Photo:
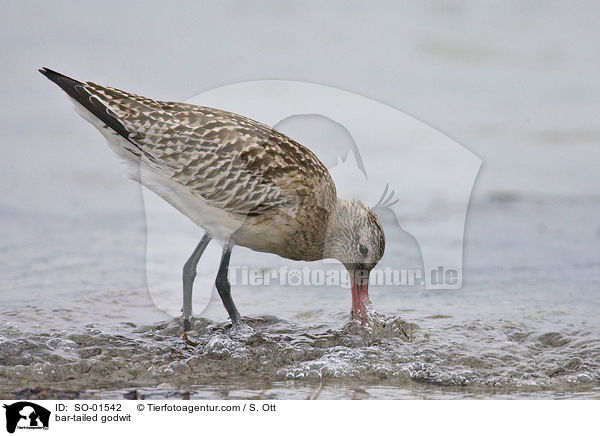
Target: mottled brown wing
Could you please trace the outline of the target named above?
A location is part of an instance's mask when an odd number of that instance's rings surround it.
[[[89,82],[83,85],[91,97],[106,105],[108,111],[128,132],[128,141],[134,145],[132,152],[137,155],[141,149],[145,163],[180,184],[189,188],[191,193],[201,197],[210,204],[230,212],[243,215],[259,215],[271,209],[296,205],[302,197],[313,195],[320,186],[327,185],[334,192],[335,188],[327,170],[313,153],[293,140],[263,124],[242,116],[224,111],[190,104],[158,101]]]

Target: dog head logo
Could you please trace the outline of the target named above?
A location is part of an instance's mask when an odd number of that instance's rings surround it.
[[[22,429],[48,429],[50,416],[51,412],[43,407],[31,402],[22,401],[8,405],[4,405],[6,416],[6,428],[9,433],[14,433],[17,428]]]

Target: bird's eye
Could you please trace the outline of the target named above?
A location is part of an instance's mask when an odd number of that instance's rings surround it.
[[[359,251],[361,255],[366,256],[368,253],[368,248],[362,244],[359,244]]]

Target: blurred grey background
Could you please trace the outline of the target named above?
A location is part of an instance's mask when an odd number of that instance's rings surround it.
[[[3,207],[62,208],[85,202],[85,193],[75,189],[68,192],[51,181],[77,171],[81,177],[113,179],[118,171],[100,137],[91,133],[91,127],[75,119],[63,95],[36,71],[44,65],[83,80],[90,80],[162,99],[183,100],[202,91],[233,82],[257,79],[283,79],[307,81],[334,86],[379,100],[419,118],[458,141],[485,160],[474,195],[528,194],[550,196],[597,196],[600,182],[596,172],[600,134],[597,123],[600,101],[600,43],[598,26],[600,7],[596,2],[534,1],[508,1],[491,4],[472,1],[401,2],[184,2],[31,2],[5,1],[0,19],[2,39],[1,104],[0,117],[3,155],[0,187]],[[130,186],[112,193],[112,197],[125,197]]]

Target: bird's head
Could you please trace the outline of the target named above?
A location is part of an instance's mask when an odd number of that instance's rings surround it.
[[[367,321],[369,299],[368,294],[368,284],[370,272],[380,260],[383,255],[385,247],[385,235],[377,217],[368,206],[357,200],[348,201],[344,200],[338,200],[335,209],[330,216],[329,226],[324,249],[326,258],[334,258],[338,260],[345,266],[349,273],[352,292],[352,316],[359,319],[363,325]]]

